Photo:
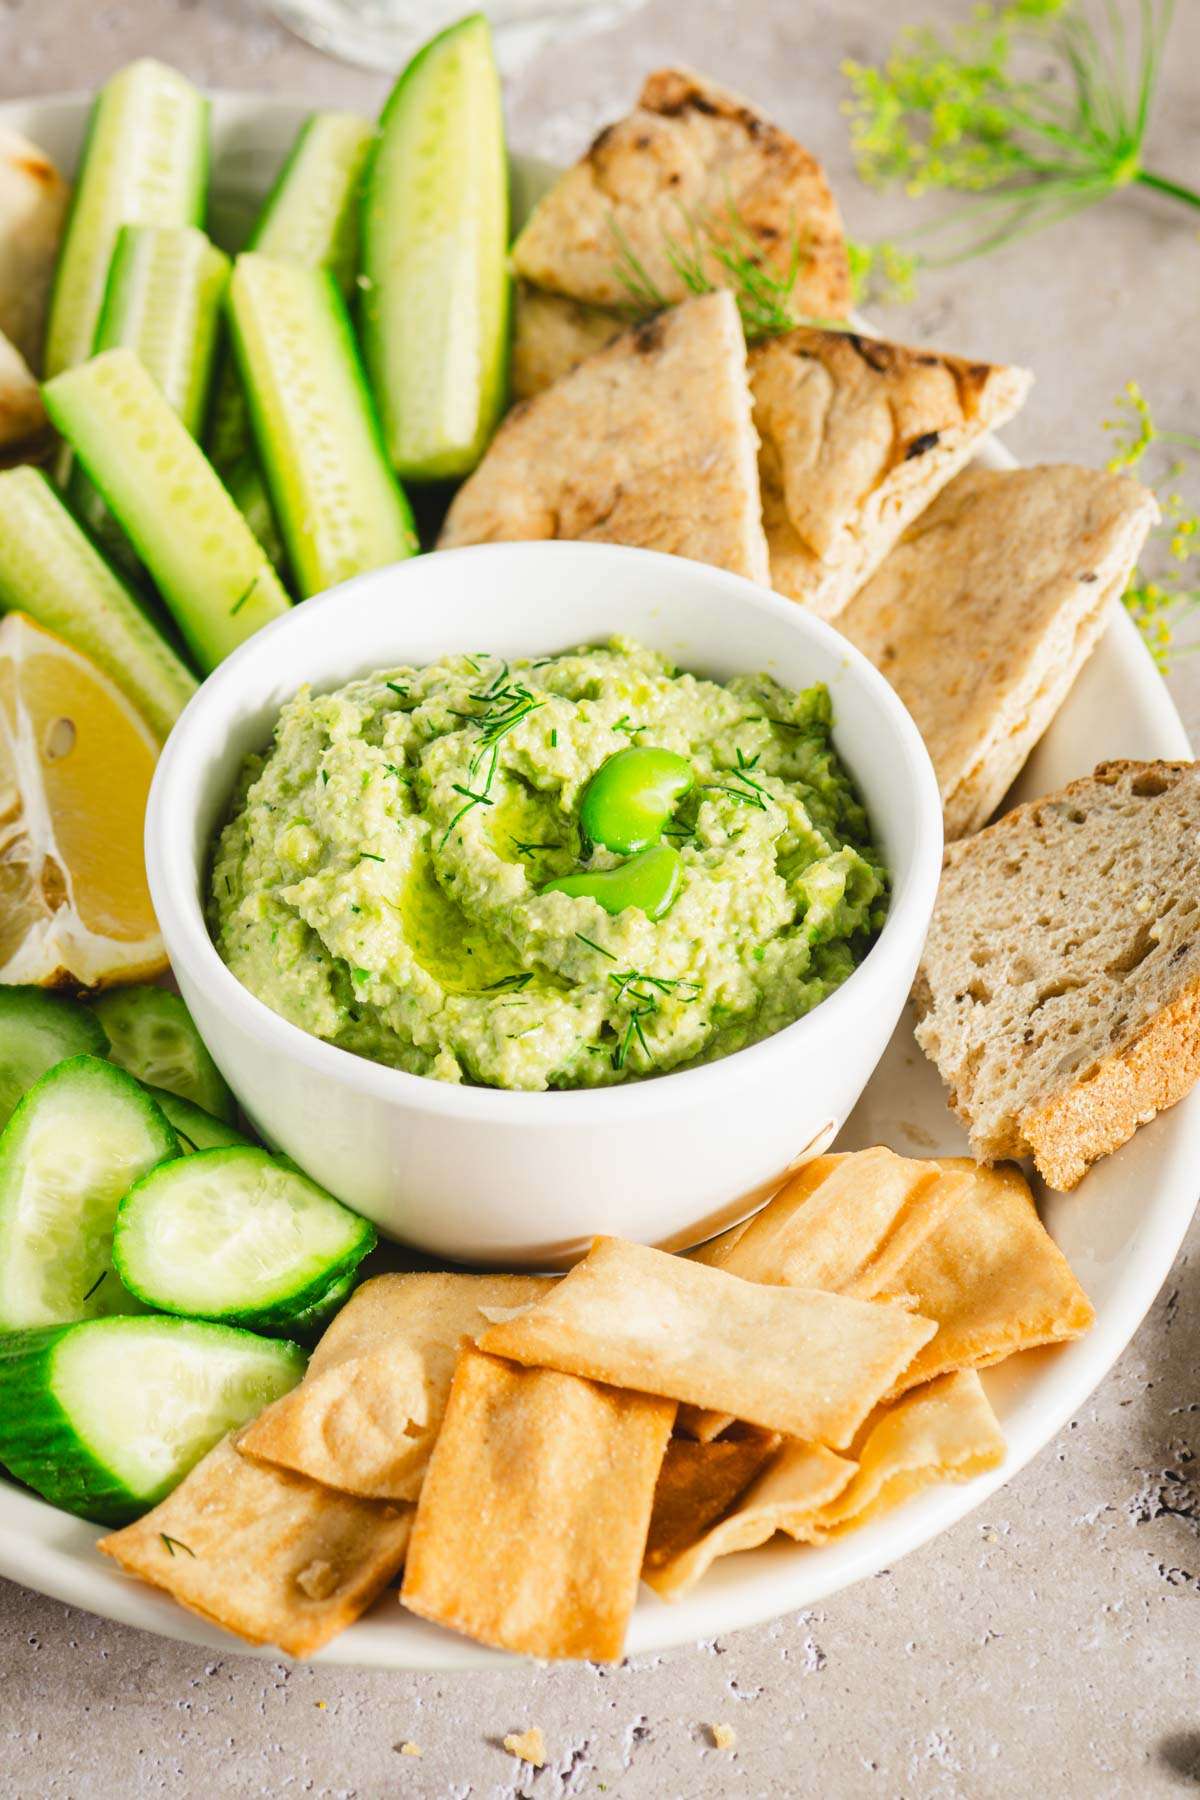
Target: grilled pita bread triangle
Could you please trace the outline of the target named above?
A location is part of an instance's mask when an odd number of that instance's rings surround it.
[[[515,272],[541,288],[601,307],[628,304],[631,278],[669,301],[684,299],[689,291],[671,256],[672,243],[700,255],[706,276],[717,286],[731,280],[710,245],[731,243],[787,276],[796,251],[800,258],[788,304],[803,315],[842,318],[850,308],[849,271],[840,215],[820,164],[796,141],[736,95],[688,71],[665,68],[648,76],[634,112],[602,131],[585,154],[539,202],[513,247]]]
[[[66,182],[41,150],[17,133],[0,126],[0,329],[32,370],[40,369],[46,311],[69,194]]]
[[[1158,510],[1152,495],[1130,476],[1060,465],[999,471],[976,467],[964,471],[941,494],[838,620],[838,627],[880,668],[912,713],[930,752],[942,793],[948,839],[979,829],[993,812],[1057,711],[1103,628],[1111,602],[1122,590]]]
[[[907,527],[972,455],[985,434],[1011,417],[1023,402],[1032,378],[1022,369],[978,363],[848,333],[802,327],[753,347],[748,358],[755,419],[761,442],[760,472],[773,587],[827,618],[836,618]]]
[[[560,538],[625,544],[677,554],[766,582],[768,571],[742,331],[735,301],[725,292],[694,299],[626,332],[546,391],[512,409],[480,465],[454,497],[440,540],[443,547],[483,542]]]

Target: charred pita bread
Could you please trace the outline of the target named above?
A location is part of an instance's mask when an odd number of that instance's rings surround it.
[[[0,126],[0,330],[32,370],[40,369],[47,306],[68,199],[68,186],[47,156],[24,136]]]
[[[972,468],[957,477],[894,550],[837,624],[886,676],[911,712],[930,751],[941,789],[948,839],[978,830],[993,812],[1059,708],[1102,631],[1112,600],[1122,591],[1158,509],[1152,495],[1131,477],[1067,465],[1003,471]]]
[[[755,423],[761,440],[760,477],[773,587],[827,618],[835,618],[880,563],[905,529],[972,455],[985,434],[1011,417],[1023,402],[1032,378],[1018,368],[978,363],[848,333],[802,327],[754,347],[749,360]]]
[[[510,382],[514,399],[525,399],[543,391],[621,333],[630,322],[617,314],[519,283],[514,301],[514,328],[510,366]]]
[[[478,468],[454,496],[440,540],[442,547],[484,542],[571,539],[633,545],[690,557],[765,583],[768,573],[742,331],[736,305],[728,293],[693,299],[629,330],[543,394],[512,409]]]
[[[618,307],[630,301],[630,274],[669,301],[683,299],[689,291],[671,257],[672,245],[694,247],[713,286],[725,285],[730,278],[709,246],[733,241],[781,274],[788,272],[797,249],[800,257],[790,303],[798,313],[823,318],[843,318],[850,306],[849,272],[841,219],[821,166],[802,146],[739,97],[686,70],[666,69],[649,75],[633,113],[602,131],[585,154],[540,201],[513,247],[515,272],[540,287],[597,306]]]
[[[5,458],[5,453],[34,442],[47,430],[47,422],[38,384],[17,348],[0,331],[0,464]]]

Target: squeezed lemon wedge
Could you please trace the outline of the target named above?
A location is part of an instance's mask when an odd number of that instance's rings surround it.
[[[116,685],[79,652],[20,613],[9,613],[0,625],[0,983],[97,986],[143,978],[163,970],[167,961],[147,887],[142,846],[145,807],[157,753],[154,735]]]

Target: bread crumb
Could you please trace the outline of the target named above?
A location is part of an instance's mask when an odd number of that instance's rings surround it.
[[[546,1758],[544,1739],[540,1728],[535,1726],[522,1733],[510,1733],[503,1738],[503,1747],[510,1754],[538,1769],[544,1766]]]
[[[419,1758],[423,1755],[423,1751],[418,1745],[411,1741],[406,1740],[400,1746],[400,1753],[406,1756]]]
[[[708,1729],[713,1746],[722,1751],[735,1749],[736,1744],[736,1733],[733,1727],[724,1723],[717,1723],[708,1725]]]

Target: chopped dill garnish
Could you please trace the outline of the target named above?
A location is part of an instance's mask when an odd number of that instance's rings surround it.
[[[612,1052],[612,1067],[618,1071],[624,1067],[636,1037],[648,1062],[653,1066],[654,1058],[645,1035],[643,1021],[659,1010],[660,996],[675,993],[687,1004],[692,1004],[699,996],[700,984],[689,979],[656,977],[634,970],[610,974],[609,979],[616,989],[617,1001],[631,1003],[624,1030]],[[678,991],[690,988],[690,996]]]
[[[682,238],[664,233],[662,251],[688,294],[703,295],[726,287],[734,293],[748,342],[784,333],[803,323],[838,330],[849,329],[844,321],[804,314],[792,304],[796,281],[810,259],[801,233],[793,227],[783,271],[764,263],[762,249],[730,198],[721,211],[697,214],[680,207]],[[638,256],[614,216],[608,222],[617,249],[616,274],[630,297],[623,310],[637,320],[661,311],[672,303]]]
[[[550,735],[550,743],[552,748],[557,746],[558,736],[556,728],[552,728]]]
[[[260,570],[251,581],[229,610],[229,616],[235,616],[248,601],[258,584],[262,571]]]
[[[389,689],[401,697],[408,697],[409,691],[408,687],[389,680],[384,685]]]
[[[480,991],[486,993],[504,990],[518,991],[526,988],[533,979],[532,970],[505,976],[488,985]]]
[[[320,772],[323,785],[327,785],[329,781],[329,774],[327,770],[323,769]]]
[[[174,1557],[177,1548],[195,1560],[195,1553],[193,1549],[181,1540],[172,1537],[164,1532],[159,1532],[160,1539],[170,1556]]]
[[[573,935],[587,946],[609,960],[617,961],[615,955],[577,930]]]
[[[542,852],[558,850],[564,848],[563,844],[558,841],[547,841],[543,842],[523,841],[511,836],[510,840],[518,853],[523,856]]]
[[[107,1277],[107,1271],[102,1271],[84,1295],[82,1300],[85,1302],[91,1298]],[[176,1136],[182,1136],[182,1134],[177,1132]]]
[[[387,860],[384,856],[365,851],[360,851],[360,859],[372,860],[379,863],[383,863]]]

